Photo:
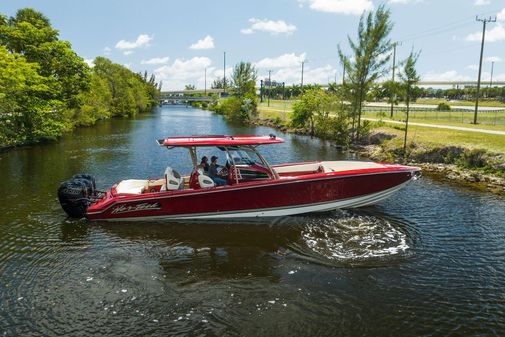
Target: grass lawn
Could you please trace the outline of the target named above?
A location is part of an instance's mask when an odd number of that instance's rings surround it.
[[[501,112],[497,119],[494,112],[487,116],[486,113],[481,113],[478,118],[479,124],[475,125],[470,122],[473,121],[473,113],[464,113],[463,118],[461,117],[461,113],[447,112],[440,112],[430,111],[426,113],[424,112],[411,113],[409,121],[419,123],[439,125],[444,125],[461,127],[479,129],[505,131],[505,112]],[[387,114],[367,111],[363,113],[363,117],[374,118],[388,120],[405,121],[406,115],[404,112],[395,112],[393,119]],[[492,124],[496,122],[496,125]]]
[[[422,144],[428,146],[445,146],[449,145],[460,146],[471,148],[480,148],[496,152],[505,153],[505,136],[480,133],[467,131],[447,130],[427,127],[413,126],[409,126],[409,136],[408,141]],[[260,114],[260,118],[267,118],[272,119],[279,118],[284,121],[288,121],[292,110],[290,104],[281,103],[270,101],[270,108],[264,104],[260,104],[258,109]],[[413,119],[412,122],[429,123],[440,125],[447,125],[494,130],[501,130],[505,131],[505,125],[481,125],[465,124],[454,122],[443,122],[439,120]],[[377,130],[393,134],[398,135],[392,142],[399,145],[403,142],[403,125],[383,124],[373,123],[373,125],[381,125],[374,128]],[[365,114],[366,117],[377,118],[376,113],[369,113]]]
[[[499,135],[494,135],[465,131],[437,129],[432,129],[424,127],[410,125],[407,142],[412,142],[429,146],[447,146],[451,145],[472,148],[478,148],[501,153],[505,153],[505,136]],[[399,146],[403,144],[403,139],[404,131],[397,127],[388,125],[378,126],[375,130],[397,135],[398,136],[390,141]]]
[[[494,152],[505,153],[505,136],[501,135],[484,134],[466,131],[448,130],[414,126],[409,126],[408,141],[427,146],[460,146],[468,148],[476,148],[485,149]],[[390,125],[385,125],[375,128],[375,130],[397,135],[391,142],[399,147],[403,144],[403,139],[404,131],[397,127]]]

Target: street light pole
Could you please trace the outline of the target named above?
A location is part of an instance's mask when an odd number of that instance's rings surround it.
[[[271,70],[269,70],[269,81],[268,88],[269,86],[268,93],[268,101],[267,106],[270,107],[270,103],[271,89]]]
[[[492,61],[491,71],[490,82],[490,87],[489,85],[490,89],[492,87],[493,77],[494,65],[494,61]]]
[[[392,85],[394,86],[395,80],[396,57],[396,48],[399,43],[400,42],[396,42],[394,43],[393,44],[393,57],[392,76]],[[394,88],[394,87],[392,89],[390,98],[391,102],[390,113],[390,117],[393,118],[394,107],[394,103],[395,93],[393,92]]]
[[[303,87],[304,83],[303,85],[304,79],[304,65],[305,61],[302,61],[301,64],[302,65],[301,72],[301,90],[303,93]]]
[[[223,93],[226,93],[226,52],[224,52],[223,65]]]

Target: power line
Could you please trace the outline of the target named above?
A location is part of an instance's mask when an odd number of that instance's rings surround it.
[[[454,30],[466,25],[474,19],[474,16],[469,16],[443,25],[434,27],[421,31],[414,33],[404,35],[399,38],[399,40],[406,41],[414,40],[423,37],[427,37],[435,35],[452,30]],[[498,13],[501,9],[495,9],[478,14],[483,15]]]

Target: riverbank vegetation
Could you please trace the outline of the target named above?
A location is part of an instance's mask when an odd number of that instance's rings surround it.
[[[124,67],[102,57],[96,58],[92,69],[72,50],[70,42],[59,39],[58,31],[52,27],[48,18],[33,9],[26,8],[18,11],[15,16],[8,18],[0,13],[0,82],[0,147],[12,146],[56,139],[77,126],[94,124],[97,120],[118,116],[133,116],[140,112],[148,110],[155,105],[159,89],[154,76],[136,74]]]
[[[213,111],[219,114],[223,114],[229,121],[243,123],[248,123],[257,118],[257,98],[255,84],[256,86],[257,74],[256,69],[251,63],[245,62],[239,62],[234,68],[231,78],[230,88],[231,96],[220,100],[216,99],[212,101],[210,105],[208,105],[208,109]]]

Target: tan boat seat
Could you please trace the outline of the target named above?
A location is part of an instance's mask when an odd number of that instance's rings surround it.
[[[119,183],[116,187],[116,192],[119,194],[142,194],[146,189],[148,184],[148,180],[127,179],[129,180],[124,180]]]

